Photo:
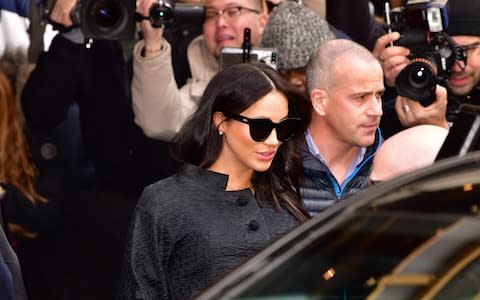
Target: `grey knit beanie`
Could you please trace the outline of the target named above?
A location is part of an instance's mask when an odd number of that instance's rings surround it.
[[[267,25],[264,31],[260,47],[269,48],[275,48],[278,50],[277,57],[277,69],[282,70],[288,70],[305,67],[311,55],[318,46],[321,41],[334,38],[334,35],[329,28],[329,24],[315,12],[309,8],[299,3],[292,1],[285,0],[271,12],[269,18]]]

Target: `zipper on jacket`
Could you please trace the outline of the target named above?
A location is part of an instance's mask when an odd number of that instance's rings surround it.
[[[356,167],[354,171],[346,180],[346,184],[345,184],[343,189],[342,190],[341,185],[338,184],[338,181],[334,178],[329,169],[328,176],[328,177],[331,181],[335,191],[335,194],[337,198],[337,200],[340,200],[344,193],[345,189],[366,163],[370,161],[373,157],[377,151],[380,146],[382,140],[381,136],[381,132],[379,128],[377,128],[377,133],[379,137],[379,138],[375,140],[376,144],[375,146],[375,150],[365,159]]]

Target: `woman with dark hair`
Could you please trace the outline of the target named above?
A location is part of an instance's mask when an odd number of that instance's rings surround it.
[[[174,138],[173,155],[186,164],[176,175],[158,182],[146,188],[138,204],[133,218],[120,293],[120,299],[190,299],[225,273],[231,270],[303,221],[308,220],[308,214],[304,209],[299,193],[299,182],[303,175],[302,163],[297,150],[297,137],[301,139],[310,115],[310,102],[303,93],[283,80],[274,70],[264,64],[239,64],[226,68],[218,73],[209,83],[196,111]]]

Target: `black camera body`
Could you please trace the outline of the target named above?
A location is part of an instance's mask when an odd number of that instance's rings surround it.
[[[391,22],[390,29],[401,33],[401,38],[395,42],[395,45],[403,46],[410,49],[410,64],[403,69],[396,78],[395,86],[398,94],[420,102],[424,106],[430,105],[435,99],[435,92],[436,84],[446,80],[449,76],[453,65],[458,57],[456,45],[449,35],[445,32],[448,25],[448,18],[446,4],[448,0],[406,0],[402,6],[391,10],[389,15]]]
[[[128,39],[134,37],[136,25],[135,20],[135,12],[136,0],[79,0],[71,15],[74,24],[79,25],[85,37],[90,38],[111,40],[120,39]]]
[[[191,3],[176,3],[172,0],[159,0],[151,6],[149,13],[149,17],[152,27],[159,28],[173,26],[174,22],[183,23],[187,20],[192,21],[198,21],[203,23],[204,11],[203,5]]]
[[[111,40],[126,39],[130,39],[134,37],[136,29],[136,22],[145,19],[149,19],[153,27],[173,27],[176,23],[196,22],[203,22],[204,10],[203,6],[198,4],[180,3],[175,4],[174,0],[159,0],[151,6],[149,16],[139,16],[136,12],[136,0],[79,0],[71,15],[74,24],[81,27],[83,34],[88,38]]]

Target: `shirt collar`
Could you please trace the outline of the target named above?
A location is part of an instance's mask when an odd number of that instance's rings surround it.
[[[305,137],[307,144],[309,152],[316,158],[320,160],[328,169],[329,167],[327,162],[320,152],[315,143],[309,129],[307,129],[305,135]],[[346,173],[344,179],[350,177],[350,175],[354,172],[357,165],[361,163],[364,159],[367,149],[367,147],[360,147],[360,148],[354,160],[353,160]]]

